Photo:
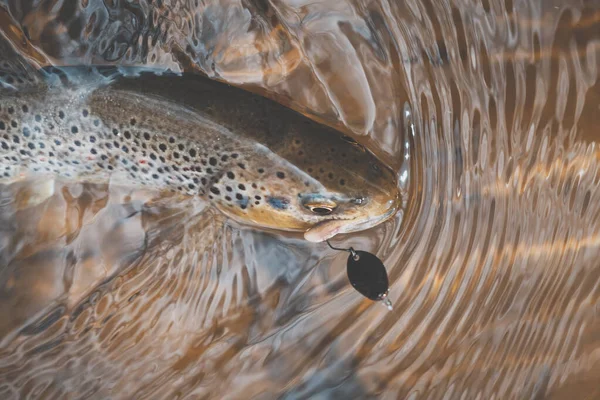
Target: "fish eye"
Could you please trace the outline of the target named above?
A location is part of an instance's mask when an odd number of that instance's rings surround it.
[[[358,149],[363,152],[367,152],[366,151],[365,147],[352,138],[348,136],[344,135],[341,139],[352,145]]]
[[[334,212],[338,205],[336,202],[329,198],[323,196],[317,195],[307,195],[302,203],[303,206],[312,213],[320,216],[328,215]]]
[[[342,135],[342,139],[347,142],[351,144],[356,145],[358,144],[355,140],[348,136],[344,135],[343,137]]]
[[[318,215],[328,215],[332,213],[334,209],[326,206],[320,206],[312,207],[314,206],[309,206],[310,211]]]

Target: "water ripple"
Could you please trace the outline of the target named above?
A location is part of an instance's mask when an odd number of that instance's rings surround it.
[[[404,195],[404,208],[394,221],[367,232],[341,238],[346,245],[375,252],[384,260],[391,278],[392,313],[359,297],[346,282],[345,257],[321,246],[237,225],[195,201],[136,193],[119,188],[60,182],[48,204],[23,209],[18,203],[19,193],[28,189],[26,182],[0,188],[0,398],[320,398],[444,399],[463,398],[597,398],[600,360],[600,159],[599,142],[600,83],[598,76],[600,9],[593,1],[451,1],[303,2],[299,1],[157,2],[80,1],[58,3],[52,7],[7,0],[0,2],[0,20],[14,48],[38,64],[115,63],[203,73],[269,95],[309,115],[350,132],[396,167]],[[0,70],[27,76],[26,62],[4,62]],[[9,83],[0,73],[0,85],[23,85],[26,81]]]

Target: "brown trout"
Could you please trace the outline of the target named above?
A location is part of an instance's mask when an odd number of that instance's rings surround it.
[[[373,155],[354,141],[275,102],[228,85],[197,77],[151,77],[122,78],[108,84],[47,86],[34,89],[0,91],[0,183],[7,183],[25,176],[49,174],[63,178],[103,183],[115,180],[126,185],[176,191],[204,198],[229,217],[246,224],[286,231],[303,231],[306,240],[319,242],[338,234],[365,230],[390,218],[399,206],[399,194],[394,173]]]

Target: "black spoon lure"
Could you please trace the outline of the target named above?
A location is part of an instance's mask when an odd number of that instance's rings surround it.
[[[392,308],[392,302],[387,298],[389,291],[389,282],[387,272],[381,260],[373,254],[368,252],[355,250],[351,247],[347,249],[333,247],[328,240],[327,242],[330,248],[340,251],[346,251],[350,253],[347,262],[347,272],[348,278],[352,286],[361,294],[371,300],[376,301],[381,301],[391,312]]]

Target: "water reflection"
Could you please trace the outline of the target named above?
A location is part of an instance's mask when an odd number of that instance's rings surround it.
[[[196,202],[129,193],[121,189],[60,182],[51,201],[30,209],[13,202],[21,186],[2,187],[0,321],[0,398],[118,397],[123,398],[285,397],[362,398],[597,398],[600,350],[599,311],[600,154],[598,149],[600,5],[581,1],[484,1],[472,3],[424,1],[335,2],[145,2],[89,1],[34,5],[15,0],[0,2],[6,35],[21,53],[39,64],[115,63],[200,72],[264,93],[350,133],[388,159],[402,178],[407,210],[394,222],[365,233],[343,237],[344,246],[376,252],[390,269],[392,313],[355,295],[345,277],[345,257],[323,246],[239,227]]]

